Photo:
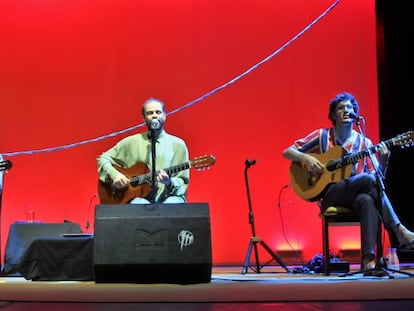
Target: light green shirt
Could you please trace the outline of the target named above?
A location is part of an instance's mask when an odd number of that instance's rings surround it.
[[[149,137],[149,132],[145,132],[126,137],[118,142],[115,146],[111,148],[97,157],[99,179],[104,182],[114,179],[118,172],[112,165],[114,164],[127,169],[139,162],[147,164],[150,171],[152,162],[151,141]],[[189,153],[185,142],[180,138],[169,134],[162,129],[156,141],[156,159],[155,167],[157,171],[185,163],[189,161]],[[170,176],[171,183],[168,187],[161,183],[157,183],[157,192],[155,198],[155,203],[163,202],[168,196],[179,196],[186,202],[186,195],[189,182],[189,169],[184,169]]]

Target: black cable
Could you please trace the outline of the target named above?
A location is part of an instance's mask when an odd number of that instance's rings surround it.
[[[281,196],[282,198],[283,191],[292,186],[290,185],[292,184],[286,184],[279,189],[278,200],[278,205],[279,215],[281,220],[282,232],[285,240],[288,245],[292,250],[296,252],[297,256],[298,257],[299,257],[303,265],[304,263],[303,259],[302,257],[298,251],[298,250],[293,247],[290,243],[288,238],[287,237],[284,225],[283,216],[281,210],[282,212]]]
[[[93,200],[98,198],[98,195],[97,194],[93,194],[95,195],[91,196],[89,203],[87,217],[86,223],[85,227],[87,231],[91,225],[90,222],[90,213]]]

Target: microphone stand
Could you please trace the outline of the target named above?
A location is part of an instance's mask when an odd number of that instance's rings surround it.
[[[386,261],[383,256],[382,231],[381,210],[383,202],[383,197],[385,193],[385,188],[384,181],[385,177],[380,168],[377,160],[374,156],[370,148],[366,148],[367,153],[370,160],[374,168],[377,183],[378,191],[378,196],[376,204],[377,205],[378,221],[377,239],[376,252],[376,264],[374,268],[362,270],[350,273],[347,273],[340,276],[348,275],[352,275],[360,273],[365,273],[374,271],[383,272],[391,279],[395,278],[389,271],[404,274],[411,276],[414,276],[414,274],[407,272],[399,270],[393,269],[387,267]],[[365,141],[365,134],[362,129],[360,121],[361,117],[356,117],[356,124],[360,133],[361,133]]]
[[[248,202],[249,212],[248,216],[250,225],[251,226],[252,236],[249,243],[244,263],[241,274],[246,274],[249,267],[257,273],[261,273],[261,268],[265,265],[260,265],[259,258],[259,254],[257,244],[259,243],[271,256],[275,260],[288,272],[291,272],[287,267],[282,260],[261,238],[256,236],[256,233],[254,223],[254,218],[251,201],[250,194],[248,179],[247,171],[249,167],[255,164],[257,160],[251,160],[247,159],[245,162],[245,168],[244,172],[246,188]],[[255,266],[249,264],[253,247],[254,251],[256,263]]]
[[[157,129],[151,128],[151,179],[151,186],[150,201],[153,205],[155,202],[155,198],[157,190],[157,186],[156,177],[157,176],[156,169],[156,145],[158,133]]]

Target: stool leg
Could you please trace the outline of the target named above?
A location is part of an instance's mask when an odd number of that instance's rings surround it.
[[[326,218],[326,216],[322,216],[322,233],[323,253],[324,271],[324,275],[328,276],[329,274],[330,276],[329,265],[330,260],[329,247],[329,222]]]

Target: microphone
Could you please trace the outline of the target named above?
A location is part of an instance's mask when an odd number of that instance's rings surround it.
[[[246,159],[245,163],[246,167],[249,167],[256,164],[256,159],[251,159],[253,160],[247,159]]]
[[[153,130],[157,130],[159,129],[161,125],[158,119],[153,119],[151,120],[150,129]]]
[[[362,118],[363,117],[358,116],[356,113],[352,112],[351,112],[348,114],[349,118],[356,120],[358,120]]]

